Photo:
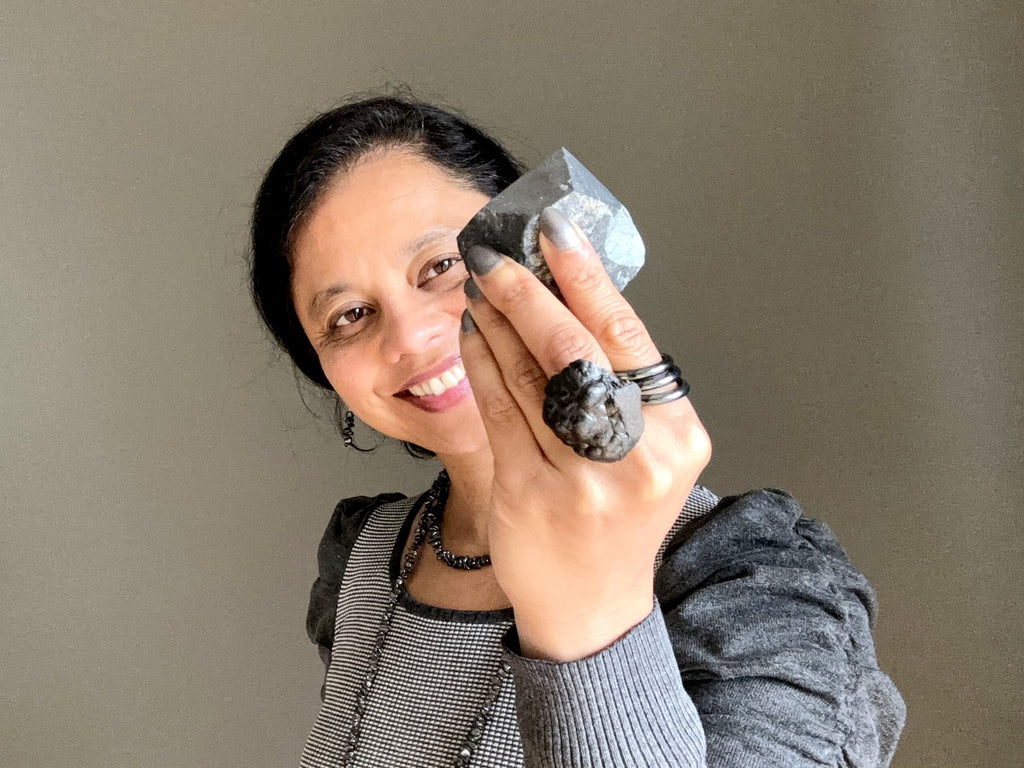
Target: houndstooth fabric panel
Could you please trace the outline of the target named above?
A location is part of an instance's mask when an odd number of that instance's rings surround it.
[[[411,768],[432,768],[451,764],[483,704],[502,653],[500,639],[512,624],[509,611],[480,612],[442,611],[421,606],[408,597],[398,604],[378,673],[372,688],[354,765],[359,766],[407,766]],[[355,698],[368,667],[370,655],[390,591],[389,562],[401,528],[416,500],[406,499],[375,509],[356,542],[341,586],[331,666],[327,674],[324,702],[304,752],[303,767],[337,766],[349,737]],[[509,679],[501,693],[472,763],[481,766],[512,766],[523,765],[514,707],[514,686]]]
[[[398,604],[370,697],[354,764],[358,767],[434,768],[451,765],[484,701],[502,653],[501,638],[512,624],[511,611],[470,612],[441,610],[420,605],[407,596]],[[302,756],[302,768],[336,768],[349,738],[355,698],[364,677],[390,591],[389,563],[403,525],[417,500],[403,499],[374,509],[354,546],[339,593],[332,661],[327,673],[323,703]],[[514,680],[507,679],[471,764],[484,768],[513,768],[524,764],[516,717]],[[665,542],[685,523],[707,513],[718,501],[712,492],[697,486]]]

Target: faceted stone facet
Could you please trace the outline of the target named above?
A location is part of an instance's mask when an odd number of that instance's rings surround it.
[[[544,207],[552,206],[577,224],[589,238],[616,287],[621,291],[637,273],[644,263],[644,245],[627,209],[568,151],[561,147],[540,165],[526,173],[482,208],[458,235],[458,245],[463,254],[474,245],[487,245],[525,265],[556,293],[557,289],[541,254],[538,239],[538,219]]]

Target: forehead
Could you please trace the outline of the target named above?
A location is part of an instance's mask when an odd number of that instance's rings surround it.
[[[396,150],[369,156],[338,177],[323,194],[307,220],[297,234],[292,249],[294,286],[324,272],[332,272],[341,265],[354,270],[370,262],[380,264],[381,259],[399,259],[438,232],[453,229],[452,238],[489,198],[448,174],[435,164],[409,150]]]

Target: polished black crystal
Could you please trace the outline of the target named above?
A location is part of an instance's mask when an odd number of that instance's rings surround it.
[[[493,199],[473,217],[458,235],[458,246],[463,255],[474,245],[487,245],[525,265],[553,291],[558,292],[539,248],[538,223],[540,214],[545,207],[552,206],[577,224],[589,238],[616,287],[621,291],[643,266],[645,250],[643,242],[626,207],[566,149],[560,148],[539,165],[522,176]]]

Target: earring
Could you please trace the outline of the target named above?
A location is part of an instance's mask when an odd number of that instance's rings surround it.
[[[355,417],[351,410],[346,409],[343,416],[342,435],[344,445],[348,448],[361,452],[370,452],[373,450],[368,448],[363,448],[355,444],[354,437]]]

